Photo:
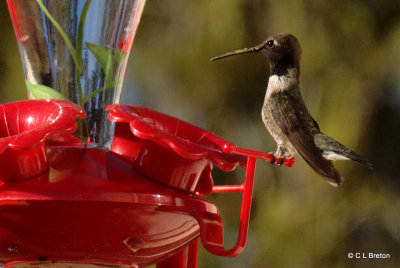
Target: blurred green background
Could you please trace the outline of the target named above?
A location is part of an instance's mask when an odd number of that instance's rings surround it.
[[[178,0],[169,1],[149,0],[146,4],[129,62],[121,102],[144,106],[175,116],[209,130],[242,147],[269,152],[275,150],[275,145],[262,123],[260,114],[268,78],[268,62],[262,55],[243,55],[216,62],[208,62],[211,57],[233,50],[258,44],[271,34],[286,31],[297,36],[302,45],[301,82],[303,98],[323,131],[371,160],[375,165],[373,171],[350,161],[335,164],[346,180],[340,188],[333,188],[311,170],[299,156],[293,168],[280,167],[259,161],[257,165],[254,194],[248,242],[243,254],[234,259],[219,258],[200,249],[199,267],[400,267],[400,148],[400,2],[396,0],[315,0],[279,0],[200,0],[196,1]],[[0,43],[0,102],[4,103],[26,98],[23,72],[17,45],[5,1],[0,1],[0,23],[3,37]],[[235,194],[220,194],[209,198],[218,204],[225,226],[227,248],[233,246],[236,238],[240,206],[240,196]],[[216,184],[232,184],[242,182],[244,173],[241,169],[227,175],[215,168],[213,175]],[[347,259],[347,252],[374,253],[390,253],[390,259]]]

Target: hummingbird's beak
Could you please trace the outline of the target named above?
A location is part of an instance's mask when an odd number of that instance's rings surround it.
[[[215,57],[211,59],[209,60],[212,61],[218,60],[223,58],[232,56],[242,54],[248,53],[259,52],[261,50],[262,46],[259,46],[261,45],[250,48],[246,48],[234,51],[235,52],[231,52],[218,56]]]

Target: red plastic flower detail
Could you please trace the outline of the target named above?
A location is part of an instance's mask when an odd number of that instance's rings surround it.
[[[130,128],[133,134],[141,139],[154,141],[156,143],[173,151],[184,158],[195,160],[196,159],[208,158],[218,167],[225,171],[232,171],[235,167],[240,166],[245,167],[247,158],[240,155],[225,153],[223,148],[231,143],[212,133],[176,118],[151,110],[147,108],[124,104],[125,105],[109,105],[106,110],[110,110],[109,119],[116,122],[129,122]]]
[[[64,136],[76,131],[77,126],[75,118],[82,118],[86,116],[84,110],[80,107],[72,102],[60,100],[50,100],[29,100],[16,102],[0,105],[0,161],[2,164],[0,170],[0,180],[17,179],[30,177],[39,173],[47,168],[47,156],[45,148],[45,142],[49,137]]]

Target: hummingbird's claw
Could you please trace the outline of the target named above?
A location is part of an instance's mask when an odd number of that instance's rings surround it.
[[[272,159],[270,162],[272,164],[281,165],[283,164],[285,159],[283,158],[276,158],[274,155]]]
[[[292,157],[288,158],[283,158],[281,157],[277,158],[273,153],[269,153],[272,155],[272,160],[270,160],[271,165],[272,164],[275,164],[279,166],[282,165],[284,165],[288,167],[292,167],[294,165],[295,161],[296,160]]]

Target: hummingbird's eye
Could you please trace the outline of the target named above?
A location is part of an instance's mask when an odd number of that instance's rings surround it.
[[[269,40],[267,43],[267,44],[268,47],[272,47],[274,45],[274,41],[273,40]]]

